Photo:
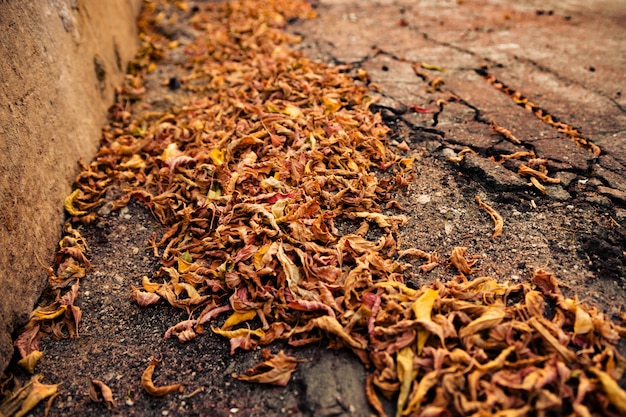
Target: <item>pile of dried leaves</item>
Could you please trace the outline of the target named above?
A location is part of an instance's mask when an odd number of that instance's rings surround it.
[[[281,30],[290,19],[315,17],[313,10],[304,2],[239,0],[191,9],[185,2],[147,1],[140,22],[143,46],[111,111],[111,124],[104,130],[102,146],[95,160],[83,168],[65,205],[73,221],[87,224],[135,199],[144,202],[164,227],[164,234],[151,242],[154,253],[162,259],[161,269],[132,291],[133,300],[143,306],[165,302],[188,312],[189,319],[173,325],[165,335],[186,342],[209,330],[229,339],[232,354],[283,340],[296,347],[328,338],[332,347],[351,349],[372,371],[366,382],[367,399],[382,416],[381,396],[397,403],[397,415],[616,415],[626,413],[626,394],[615,381],[623,376],[625,362],[614,346],[626,332],[595,310],[563,295],[552,275],[538,270],[532,284],[507,285],[488,277],[465,279],[476,271],[465,247],[455,249],[449,262],[462,273],[454,281],[413,290],[403,284],[404,258],[422,259],[425,273],[441,264],[436,255],[397,247],[396,230],[407,221],[389,195],[413,179],[413,159],[402,159],[386,147],[388,128],[368,108],[372,101],[365,87],[340,69],[312,62],[288,48],[299,39]],[[38,340],[45,334],[77,336],[80,311],[73,303],[88,262],[84,256],[86,246],[75,229],[69,228],[50,280],[57,293],[55,303],[39,308],[16,343],[25,359],[38,350]],[[186,94],[186,103],[164,112],[142,112],[143,75],[156,69],[172,50],[184,48],[166,37],[162,25],[185,18],[200,35],[184,46],[186,75],[164,82]],[[266,360],[240,379],[285,385],[299,361],[281,352],[273,357],[266,351]],[[215,325],[217,316],[228,317],[221,327]],[[153,362],[146,378],[149,382],[157,362]]]

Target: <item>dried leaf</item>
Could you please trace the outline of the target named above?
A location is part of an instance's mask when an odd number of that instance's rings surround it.
[[[405,347],[398,352],[396,358],[398,380],[401,382],[397,403],[397,408],[396,417],[398,417],[403,414],[404,407],[409,395],[413,381],[417,375],[417,371],[413,365],[413,360],[415,355],[413,351],[410,347]]]
[[[140,306],[144,307],[155,304],[159,302],[161,298],[158,294],[154,293],[145,292],[133,286],[132,289],[131,300]]]
[[[254,319],[257,315],[257,313],[254,309],[249,311],[241,312],[234,312],[225,322],[221,329],[222,330],[228,330],[240,323]]]
[[[588,370],[597,376],[609,400],[622,414],[626,414],[626,393],[613,378],[605,372],[595,367],[588,368]]]
[[[544,339],[555,351],[559,353],[564,360],[568,362],[576,360],[576,355],[564,346],[541,324],[539,320],[543,318],[532,317],[528,320],[528,324],[537,330]]]
[[[64,199],[64,207],[67,212],[72,216],[79,216],[84,215],[88,213],[87,211],[77,210],[74,206],[75,202],[80,198],[80,189],[75,189],[71,194]]]
[[[387,417],[381,402],[376,394],[373,382],[375,376],[371,374],[367,376],[365,386],[365,390],[367,399],[369,403],[374,409],[377,413],[379,417]]]
[[[366,347],[363,343],[359,342],[352,337],[340,324],[335,317],[327,316],[322,316],[317,318],[311,319],[309,322],[312,326],[317,327],[337,336],[349,346],[358,349],[365,349]]]
[[[543,295],[539,292],[534,290],[526,293],[525,297],[525,301],[526,307],[529,313],[533,316],[542,317],[544,313],[545,304]]]
[[[458,153],[457,156],[445,158],[450,162],[458,163],[462,162],[466,154],[470,153],[472,154],[476,154],[476,152],[469,148],[465,148]]]
[[[142,285],[145,290],[150,293],[154,293],[163,286],[161,284],[151,282],[149,278],[147,276],[143,276],[142,279]]]
[[[286,355],[282,349],[278,354],[262,362],[247,370],[245,374],[235,375],[237,379],[250,382],[263,383],[281,386],[286,386],[297,366],[301,361],[294,357]]]
[[[19,365],[32,375],[36,366],[39,361],[43,356],[43,352],[36,350],[30,353],[18,361],[18,366]]]
[[[429,70],[444,72],[448,71],[444,68],[440,66],[428,64],[424,62],[421,62],[420,64],[421,68],[423,68]]]
[[[152,380],[154,371],[156,367],[161,361],[153,358],[148,366],[144,371],[142,375],[141,382],[143,388],[149,395],[157,397],[164,396],[177,391],[182,393],[184,391],[184,387],[180,384],[175,384],[163,386],[156,387]]]
[[[503,224],[503,220],[499,213],[498,213],[492,208],[482,201],[480,197],[476,194],[476,200],[481,208],[483,208],[490,216],[494,222],[494,231],[492,237],[493,239],[502,235]]]
[[[573,307],[575,311],[574,335],[586,334],[592,331],[594,327],[590,314],[581,307],[574,305]]]
[[[28,328],[21,333],[17,338],[14,343],[14,345],[18,350],[22,358],[26,357],[34,351],[39,350],[39,341],[38,336],[40,329],[40,325],[33,325],[32,327]]]
[[[502,302],[498,302],[489,306],[481,316],[471,322],[467,325],[461,328],[459,332],[459,337],[464,339],[481,331],[495,327],[498,324],[504,319],[505,313],[505,306]]]
[[[197,324],[197,320],[190,319],[192,320],[186,320],[178,323],[167,330],[164,336],[165,339],[168,339],[171,335],[175,335],[178,338],[179,342],[183,343],[194,339],[197,335],[194,330],[194,328]]]
[[[49,385],[40,383],[37,375],[34,380],[27,390],[28,393],[23,401],[19,410],[14,415],[14,417],[22,417],[29,413],[36,405],[44,399],[53,396],[57,392],[59,384]]]
[[[360,212],[355,212],[351,214],[357,217],[375,221],[380,228],[390,227],[395,224],[403,225],[408,222],[408,218],[403,215],[391,216],[387,216],[380,213]]]
[[[258,329],[252,330],[243,328],[235,330],[223,330],[219,328],[213,327],[212,326],[211,330],[215,333],[230,339],[234,338],[243,337],[249,335],[253,335],[260,338],[264,337],[264,332],[262,329]]]
[[[522,142],[517,138],[507,129],[499,125],[493,121],[491,121],[491,127],[493,132],[501,135],[507,139],[511,142],[515,144],[521,144]]]
[[[104,402],[108,410],[112,410],[115,406],[115,402],[113,398],[113,394],[111,389],[103,382],[99,380],[92,380],[89,389],[89,396],[93,402]]]
[[[214,149],[212,149],[209,155],[212,161],[215,165],[220,165],[224,163],[225,161],[225,154],[224,150]]]
[[[554,183],[559,183],[562,181],[558,178],[550,178],[544,173],[533,169],[524,164],[521,164],[518,169],[518,174],[522,176],[527,176],[533,178],[535,178],[543,182]]]
[[[404,411],[401,415],[410,415],[418,410],[422,402],[426,396],[429,390],[436,385],[439,381],[439,377],[440,371],[434,370],[427,373],[419,380],[416,391],[414,390],[409,403]]]
[[[439,296],[439,291],[429,288],[412,304],[412,309],[416,319],[422,321],[431,321],[432,310],[435,302]],[[428,329],[420,328],[417,332],[417,354],[421,355],[424,346],[430,333]]]
[[[455,247],[452,252],[450,257],[450,261],[454,267],[456,267],[461,273],[471,275],[479,270],[470,268],[476,263],[476,260],[467,260],[466,256],[467,254],[467,247]]]

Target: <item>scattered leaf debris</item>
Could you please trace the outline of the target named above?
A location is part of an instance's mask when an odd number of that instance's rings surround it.
[[[32,377],[27,383],[22,386],[16,386],[12,392],[5,393],[5,398],[0,406],[0,415],[5,416],[21,417],[26,415],[38,404],[43,400],[47,398],[54,398],[60,384],[42,384],[43,375],[39,374]]]
[[[495,87],[495,88],[509,96],[516,104],[531,112],[543,122],[557,129],[557,131],[566,135],[579,146],[589,151],[595,156],[601,155],[601,148],[590,140],[586,138],[575,128],[570,125],[559,120],[544,109],[532,102],[520,92],[515,90],[496,78],[495,75],[489,73],[488,67],[483,67],[476,70],[477,73],[485,78],[485,80]]]
[[[364,383],[368,400],[378,415],[386,415],[381,399],[397,404],[396,415],[617,415],[626,409],[626,394],[619,386],[626,364],[615,346],[626,331],[592,307],[564,296],[554,275],[536,270],[532,283],[507,283],[485,276],[467,279],[479,271],[465,246],[453,249],[449,263],[461,273],[455,279],[412,289],[404,284],[405,256],[425,259],[424,273],[440,264],[437,254],[399,247],[397,232],[408,218],[385,211],[390,193],[415,180],[414,166],[391,151],[381,115],[368,110],[375,101],[361,82],[340,68],[317,63],[288,48],[300,39],[281,30],[291,18],[315,18],[315,11],[304,1],[264,1],[240,0],[204,4],[185,16],[198,36],[183,45],[185,74],[164,78],[177,102],[166,109],[148,107],[143,75],[156,70],[178,45],[158,29],[161,22],[189,12],[185,2],[146,1],[139,23],[143,45],[117,95],[118,102],[110,108],[110,123],[103,131],[102,145],[94,161],[84,166],[63,206],[71,217],[49,278],[48,302],[38,307],[15,343],[23,359],[39,351],[39,342],[44,335],[78,337],[81,310],[74,305],[80,282],[90,265],[77,224],[89,224],[135,200],[145,204],[164,228],[162,236],[154,236],[149,245],[162,264],[159,270],[132,289],[132,300],[142,307],[165,302],[188,313],[189,319],[173,324],[165,335],[186,343],[206,333],[208,328],[231,344],[231,353],[266,346],[279,339],[294,347],[327,341],[331,347],[351,350],[371,372]],[[286,386],[300,359],[262,349],[265,360],[236,379]],[[159,360],[153,358],[140,379],[144,390],[155,397],[183,391],[182,384],[155,387],[152,377]],[[40,384],[37,375],[22,407],[21,416],[58,387]],[[536,184],[558,181],[524,164],[520,172]],[[501,234],[502,218],[477,197],[478,204],[494,218],[494,238]],[[114,406],[105,385],[92,381],[94,396]],[[595,147],[571,128],[565,133],[595,153]],[[519,96],[520,103],[538,113],[539,109]],[[439,88],[442,78],[430,79],[431,88]],[[220,328],[214,324],[219,316],[227,320]],[[460,162],[468,148],[450,161]],[[445,71],[440,67],[420,65],[428,70]],[[340,234],[338,223],[352,229]]]

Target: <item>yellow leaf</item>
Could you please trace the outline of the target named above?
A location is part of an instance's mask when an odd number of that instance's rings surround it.
[[[577,335],[582,334],[586,334],[593,330],[594,327],[592,321],[590,314],[583,309],[579,306],[575,306],[575,313],[574,334]]]
[[[366,346],[354,339],[341,325],[336,318],[329,316],[323,316],[310,320],[311,324],[337,336],[341,339],[348,345],[354,348],[359,349],[365,349]]]
[[[418,410],[422,401],[426,396],[426,395],[431,388],[436,385],[439,380],[440,370],[434,370],[427,373],[421,378],[419,382],[416,390],[414,390],[409,403],[404,411],[401,415],[411,415],[417,410]]]
[[[182,153],[178,148],[177,144],[175,143],[170,143],[163,152],[161,156],[161,160],[166,161],[181,155]]]
[[[381,281],[383,282],[378,282],[374,284],[377,287],[389,287],[399,289],[406,295],[409,297],[411,297],[415,296],[418,292],[418,291],[410,288],[398,282],[394,281]]]
[[[141,382],[142,386],[147,393],[152,396],[158,397],[166,395],[177,391],[182,392],[184,391],[184,387],[180,384],[175,384],[163,386],[156,387],[153,382],[153,374],[156,367],[161,361],[153,358],[149,365],[144,371],[142,375]]]
[[[38,361],[42,358],[43,354],[40,350],[35,350],[23,358],[19,362],[18,360],[18,365],[22,366],[26,370],[31,374],[33,374]]]
[[[435,65],[428,64],[428,63],[423,62],[419,65],[423,68],[429,70],[437,71],[442,72],[446,72],[447,70],[443,67]]]
[[[67,309],[67,305],[60,305],[56,310],[52,311],[48,311],[44,309],[39,310],[41,309],[34,310],[32,314],[36,317],[41,320],[49,320],[54,319],[64,314]]]
[[[543,316],[545,304],[544,303],[544,298],[542,294],[538,291],[533,290],[528,292],[525,296],[525,301],[526,307],[529,313],[533,316],[539,317]]]
[[[78,199],[80,195],[80,190],[76,188],[70,195],[65,198],[64,203],[64,207],[67,212],[72,216],[78,216],[82,215],[87,214],[87,211],[77,210],[74,206],[74,201]]]
[[[426,320],[430,321],[434,302],[439,298],[439,291],[428,288],[413,304],[412,309],[417,320]],[[427,329],[419,328],[417,334],[417,352],[420,356],[424,347],[430,333]]]
[[[496,303],[496,304],[489,306],[485,312],[478,318],[474,320],[460,330],[459,335],[462,339],[484,330],[493,328],[503,320],[505,315],[505,305],[501,302]]]
[[[266,103],[266,109],[271,113],[278,113],[280,112],[280,108],[271,102],[267,102],[269,103]]]
[[[225,150],[213,149],[210,152],[209,156],[214,164],[216,165],[220,165],[224,163],[225,159]]]
[[[187,2],[183,1],[176,1],[175,4],[178,9],[185,12],[189,10],[189,5]]]
[[[249,335],[253,335],[261,339],[265,334],[262,329],[258,329],[252,330],[244,328],[235,330],[223,330],[219,328],[212,327],[212,331],[217,334],[226,337],[230,339],[241,337]]]
[[[143,276],[142,279],[142,285],[145,290],[150,293],[154,293],[155,292],[160,288],[161,288],[162,284],[155,283],[151,282],[149,278],[147,276]]]
[[[408,169],[412,169],[414,165],[415,158],[403,158],[405,159],[401,159],[400,162],[401,163],[407,167]]]
[[[610,402],[619,410],[622,415],[626,415],[626,393],[610,375],[606,373],[599,369],[593,367],[588,370],[595,374],[599,379]]]
[[[333,97],[327,95],[322,98],[326,111],[326,113],[333,113],[340,109],[342,104],[339,98]]]
[[[496,358],[484,364],[476,363],[476,368],[481,371],[486,372],[497,369],[501,369],[504,365],[506,360],[510,353],[517,349],[516,345],[512,345],[507,348],[501,352]]]
[[[362,212],[354,212],[353,215],[357,217],[375,221],[379,227],[383,228],[387,227],[391,227],[394,223],[397,224],[404,225],[408,222],[408,218],[405,215],[387,216],[380,213]]]
[[[303,117],[303,114],[301,110],[297,107],[291,104],[287,104],[284,110],[283,109],[283,113],[291,117],[292,118],[299,118]]]
[[[120,167],[125,168],[131,168],[136,169],[145,168],[146,165],[144,161],[139,154],[134,154],[129,160],[120,164]]]
[[[222,194],[220,189],[214,190],[212,189],[208,191],[207,195],[207,199],[210,201],[216,200],[220,198]]]
[[[191,264],[192,266],[193,260],[189,252],[188,251],[183,253],[178,257],[177,263],[178,261],[178,272],[183,273],[189,271]]]
[[[409,394],[411,390],[411,386],[413,381],[417,375],[417,370],[414,369],[413,362],[415,355],[413,351],[410,347],[405,347],[397,353],[396,361],[398,378],[401,384],[397,404],[397,408],[396,417],[399,417],[402,413]]]
[[[260,269],[261,267],[261,262],[264,255],[268,250],[271,247],[268,245],[266,245],[262,247],[254,254],[253,261],[254,265],[256,269]]]
[[[225,322],[221,329],[221,330],[225,331],[230,329],[236,325],[245,321],[251,320],[255,318],[257,314],[256,310],[250,310],[243,312],[234,312]]]
[[[52,385],[41,384],[38,380],[35,380],[32,385],[32,388],[23,402],[20,409],[13,417],[23,417],[38,404],[42,400],[53,395],[57,392],[57,389],[60,384],[56,384]]]
[[[179,296],[182,291],[186,291],[190,299],[200,298],[200,295],[196,289],[191,285],[187,283],[174,283],[174,290],[176,295]]]

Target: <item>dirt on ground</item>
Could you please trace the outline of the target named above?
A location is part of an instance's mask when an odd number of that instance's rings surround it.
[[[390,129],[388,146],[402,158],[413,158],[414,178],[389,197],[399,203],[386,212],[406,215],[409,221],[398,229],[398,249],[418,248],[442,261],[426,273],[418,261],[403,273],[409,288],[453,280],[459,272],[447,261],[456,247],[465,247],[477,270],[473,276],[493,276],[498,282],[527,283],[538,269],[552,272],[562,283],[564,293],[598,309],[617,321],[626,301],[626,114],[621,89],[625,83],[626,32],[623,28],[626,8],[618,3],[526,2],[522,5],[471,1],[444,2],[384,1],[358,2],[345,0],[314,3],[317,18],[291,21],[286,30],[303,38],[294,47],[310,58],[338,67],[370,90],[377,100],[371,107]],[[263,360],[261,350],[231,354],[228,340],[210,331],[185,344],[163,336],[170,327],[189,318],[186,312],[163,303],[143,308],[131,301],[131,286],[141,287],[142,276],[152,277],[162,264],[149,242],[163,233],[163,227],[142,203],[134,200],[119,210],[100,210],[97,221],[78,228],[90,248],[86,254],[93,267],[82,280],[76,304],[83,312],[76,339],[42,340],[43,357],[36,368],[47,384],[61,384],[48,415],[73,415],[358,416],[373,415],[363,385],[369,372],[350,351],[329,349],[327,339],[298,349],[280,341],[268,347],[275,355],[281,350],[302,360],[286,388],[247,383],[234,378]],[[158,26],[174,43],[161,63],[144,77],[145,94],[136,105],[155,112],[182,105],[187,97],[179,82],[187,68],[182,51],[197,34],[183,22],[208,3],[181,3],[178,16]],[[162,359],[153,376],[156,385],[183,383],[185,391],[154,399],[142,389],[141,378],[152,357]],[[116,406],[108,411],[105,402],[94,402],[89,395],[90,380],[102,380],[112,391]],[[477,198],[502,216],[502,236],[494,237],[494,222]],[[24,381],[28,376],[14,364],[7,372]],[[547,167],[543,178],[538,174],[519,175],[526,168],[541,172],[539,166]],[[395,414],[395,399],[382,405],[389,415]],[[365,237],[374,241],[381,232],[374,226]],[[46,405],[40,404],[31,415],[44,415]],[[619,352],[626,355],[626,346],[622,339]],[[113,201],[120,195],[108,195],[106,200]]]

